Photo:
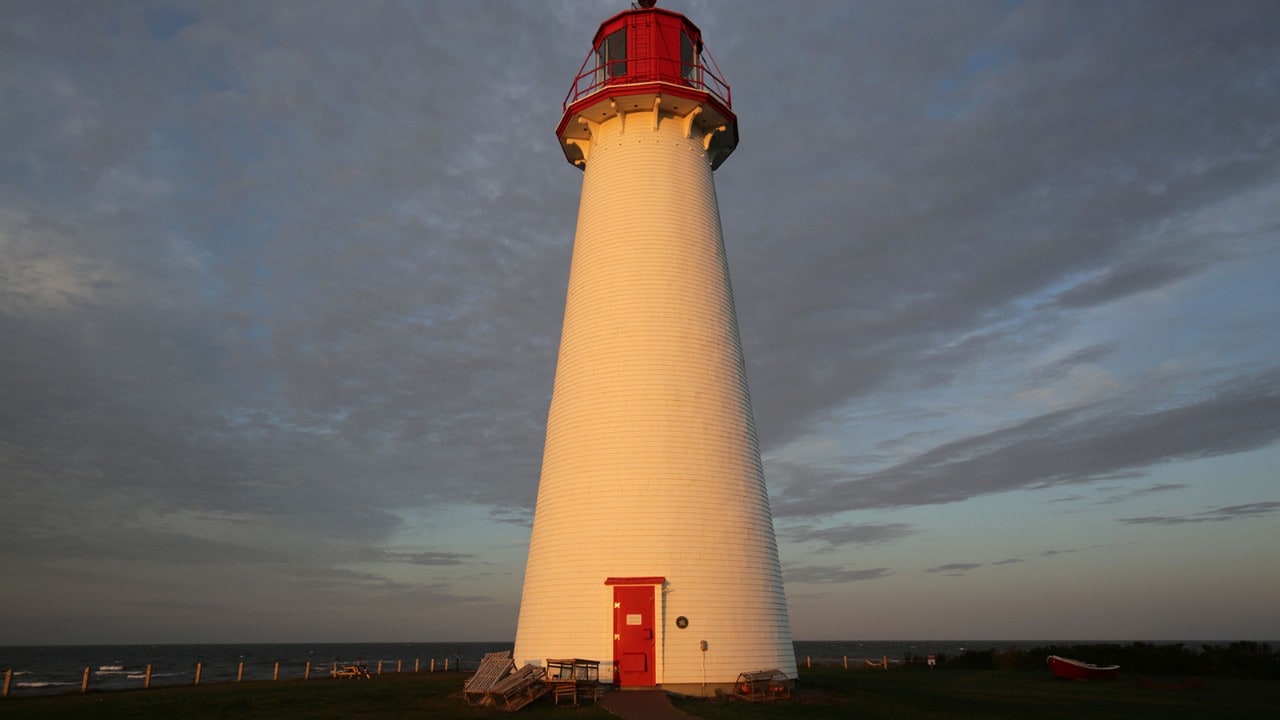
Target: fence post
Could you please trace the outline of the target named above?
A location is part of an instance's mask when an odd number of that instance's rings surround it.
[[[278,681],[279,669],[280,664],[277,660],[274,665],[273,676],[273,682]]]
[[[402,671],[402,660],[398,658],[397,663],[397,668],[396,672],[399,673]]]
[[[6,698],[9,696],[11,683],[13,672],[12,668],[8,668],[5,673],[5,677],[3,685],[3,697]]]
[[[240,661],[238,665],[237,676],[236,683],[242,682],[243,674],[243,668],[244,662]]]
[[[149,662],[146,666],[144,684],[144,689],[149,689],[151,680],[152,666]]]
[[[194,685],[199,685],[201,677],[202,669],[202,662],[198,661],[196,665],[195,676],[194,681]]]
[[[90,676],[90,666],[85,666],[82,676],[81,690],[82,694],[87,692],[88,684]],[[8,691],[8,676],[6,676],[5,690],[7,697]]]
[[[377,666],[377,674],[382,674],[383,661],[379,659]]]
[[[430,672],[433,673],[435,672],[435,660],[433,657],[430,661]]]
[[[811,656],[806,656],[806,666],[807,668],[811,668]]]
[[[847,655],[843,657],[844,663],[844,669],[848,670],[848,660]]]
[[[449,670],[449,659],[447,656],[444,660],[444,672],[448,672]]]
[[[331,677],[332,677],[336,678],[337,674],[337,661],[335,660],[332,665]]]
[[[417,673],[419,670],[419,659],[415,658],[414,668],[414,672]]]
[[[304,675],[304,680],[309,680],[310,671],[311,667],[311,661],[307,661],[305,666]]]

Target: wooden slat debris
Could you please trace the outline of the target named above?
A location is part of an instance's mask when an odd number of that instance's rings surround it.
[[[332,675],[337,678],[360,678],[371,679],[372,675],[363,663],[354,663],[346,665],[340,670],[335,670]],[[277,665],[277,674],[278,672],[278,663]]]
[[[740,699],[751,701],[773,700],[791,697],[791,681],[777,669],[741,673],[738,677],[733,697]]]
[[[522,708],[551,690],[545,681],[545,670],[541,665],[527,664],[501,680],[488,691],[480,704],[485,705],[494,705],[504,710],[513,711]]]

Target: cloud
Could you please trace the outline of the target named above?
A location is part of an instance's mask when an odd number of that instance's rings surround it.
[[[454,566],[472,563],[477,560],[475,555],[468,553],[420,551],[386,550],[382,554],[382,559],[391,562],[404,563],[423,566]]]
[[[1280,502],[1271,501],[1222,507],[1182,516],[1156,516],[1121,518],[1119,522],[1127,524],[1181,525],[1185,524],[1209,522],[1225,522],[1269,516],[1280,512]]]
[[[322,567],[298,567],[287,570],[288,576],[299,584],[310,589],[326,589],[343,590],[356,589],[362,592],[394,592],[407,590],[409,585],[397,582],[377,573],[365,572],[342,568]]]
[[[531,528],[533,520],[533,512],[531,507],[504,507],[500,506],[493,509],[490,517],[497,522],[522,527]]]
[[[1053,557],[1068,554],[1073,554],[1084,550],[1087,548],[1068,548],[1064,549],[1052,549],[1039,552],[1039,557]]]
[[[957,577],[962,576],[972,570],[982,566],[982,563],[951,563],[926,569],[924,572],[930,574],[943,574],[948,576]]]
[[[1036,385],[1046,383],[1065,375],[1073,369],[1081,366],[1085,366],[1097,363],[1112,355],[1117,350],[1114,343],[1091,345],[1077,350],[1062,358],[1033,369],[1027,376],[1028,384]]]
[[[996,561],[989,564],[996,566],[1015,564],[1024,562],[1024,560],[1020,558],[1009,558],[1004,560]]]
[[[841,584],[866,580],[872,580],[894,575],[892,571],[887,568],[874,568],[855,570],[847,569],[841,566],[825,565],[806,565],[786,568],[784,574],[786,583],[807,584]]]
[[[1091,482],[1165,462],[1216,456],[1264,447],[1280,440],[1280,373],[1274,370],[1220,385],[1205,397],[1185,404],[1159,409],[1127,406],[1122,402],[1100,402],[1043,414],[1008,427],[942,444],[896,465],[857,478],[789,485],[778,498],[774,509],[780,516],[820,516],[849,510],[957,502],[984,494]]]
[[[1066,307],[1078,308],[1101,304],[1119,298],[1127,297],[1136,293],[1157,289],[1204,270],[1204,266],[1181,262],[1170,262],[1148,258],[1130,265],[1111,268],[1091,279],[1076,285],[1058,296],[1056,301]]]
[[[1154,494],[1167,492],[1175,490],[1185,489],[1189,486],[1184,483],[1159,483],[1147,487],[1134,489],[1126,492],[1114,494],[1094,504],[1112,504],[1122,502],[1133,499],[1142,498]]]
[[[787,540],[795,542],[818,542],[823,544],[828,550],[849,545],[871,545],[889,542],[909,536],[915,532],[912,525],[901,523],[865,523],[861,524],[819,528],[808,525],[789,528],[781,532]]]

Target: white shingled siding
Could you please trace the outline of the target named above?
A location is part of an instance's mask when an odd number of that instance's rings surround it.
[[[542,471],[515,646],[517,663],[572,656],[602,660],[601,679],[612,678],[612,588],[603,584],[608,577],[663,576],[667,581],[658,599],[657,683],[731,683],[741,671],[777,668],[795,678],[795,664],[779,562],[750,405],[712,174],[698,129],[687,139],[681,118],[663,116],[655,131],[650,111],[613,120],[595,126],[587,160]],[[674,625],[681,614],[690,620],[686,630]]]

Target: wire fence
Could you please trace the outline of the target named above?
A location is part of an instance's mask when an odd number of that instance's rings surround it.
[[[385,673],[457,673],[474,671],[479,663],[464,663],[460,656],[455,655],[439,658],[420,658],[370,661],[294,662],[250,663],[246,674],[246,661],[239,661],[234,664],[234,675],[227,663],[195,662],[193,669],[173,671],[173,663],[164,663],[165,672],[158,671],[156,663],[147,663],[141,668],[128,669],[118,665],[98,666],[86,665],[79,673],[78,691],[130,689],[254,681],[266,681],[269,673],[269,681],[329,679],[370,679]],[[14,691],[28,691],[32,694],[69,693],[77,691],[77,684],[66,680],[70,673],[35,672],[11,667],[5,669],[1,697],[9,698]],[[20,679],[34,674],[38,679],[24,681]]]

